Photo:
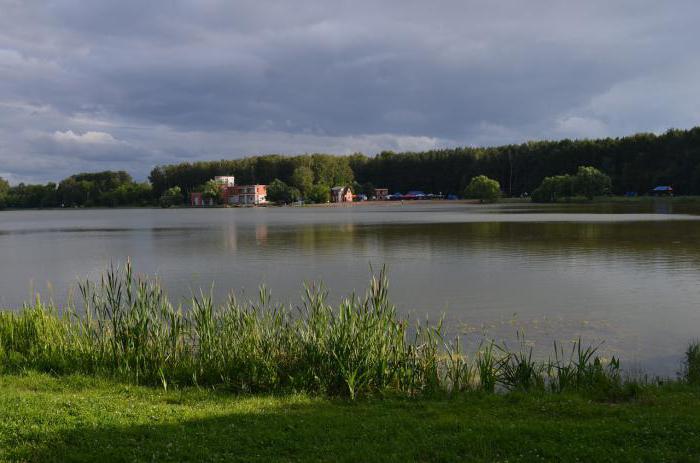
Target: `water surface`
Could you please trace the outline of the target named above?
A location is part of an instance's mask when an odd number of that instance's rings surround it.
[[[605,340],[603,349],[653,373],[675,374],[684,344],[700,335],[700,223],[697,206],[662,202],[637,204],[540,206],[528,204],[474,205],[446,202],[438,204],[398,203],[329,208],[57,210],[0,212],[0,306],[17,308],[37,291],[59,304],[66,302],[77,279],[95,278],[110,264],[131,258],[137,271],[159,276],[175,302],[185,301],[193,291],[214,286],[213,292],[220,300],[231,290],[253,299],[261,282],[268,286],[277,300],[298,302],[305,282],[324,280],[334,301],[353,291],[365,291],[371,266],[388,268],[392,300],[410,317],[435,320],[444,315],[451,334],[460,333],[474,343],[482,333],[513,343],[515,332],[520,329],[539,351],[546,351],[554,340],[567,342],[579,336],[590,342]]]

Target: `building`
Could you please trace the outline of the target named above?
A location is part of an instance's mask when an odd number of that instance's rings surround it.
[[[241,185],[230,187],[226,187],[224,193],[224,200],[226,204],[233,205],[258,205],[267,203],[267,185],[256,184],[254,185]]]
[[[266,194],[267,196],[267,185],[235,185],[235,176],[216,176],[214,180],[220,191],[220,198],[223,204],[232,205],[258,205],[267,203]],[[190,205],[194,207],[213,206],[217,203],[213,198],[205,198],[202,192],[192,192],[190,195]]]
[[[233,176],[215,176],[214,181],[218,184],[224,187],[233,187],[235,184],[235,177]]]
[[[203,193],[201,192],[190,192],[190,205],[194,207],[198,207],[211,206],[215,205],[213,198],[204,198]]]
[[[331,188],[331,203],[353,202],[353,196],[351,188],[346,186],[344,187],[339,186]]]
[[[374,199],[377,200],[387,200],[389,195],[389,191],[388,188],[375,188],[374,193]]]

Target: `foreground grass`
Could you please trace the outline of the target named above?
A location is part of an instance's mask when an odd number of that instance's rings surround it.
[[[593,402],[580,395],[517,393],[498,395],[473,392],[450,398],[369,400],[353,402],[301,395],[234,395],[193,388],[170,390],[133,386],[82,376],[52,377],[44,374],[0,375],[0,461],[472,461],[696,461],[700,452],[700,389],[678,384],[647,388],[633,401],[621,403]]]

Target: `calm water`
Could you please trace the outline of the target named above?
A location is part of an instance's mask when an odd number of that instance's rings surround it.
[[[472,205],[450,203],[361,205],[356,207],[186,210],[137,209],[117,210],[18,211],[0,213],[0,306],[17,307],[36,292],[63,304],[78,279],[95,278],[111,262],[122,262],[130,256],[138,272],[159,275],[175,302],[184,301],[194,291],[212,286],[218,299],[232,290],[252,299],[260,283],[265,283],[279,300],[297,302],[304,282],[323,279],[335,300],[355,290],[364,292],[371,267],[388,266],[393,302],[412,317],[435,320],[444,314],[451,333],[462,333],[474,343],[482,333],[512,342],[515,332],[521,329],[539,350],[547,350],[554,339],[565,341],[581,336],[587,341],[605,340],[605,353],[623,356],[628,365],[638,365],[653,373],[674,374],[684,345],[700,333],[700,209],[662,202],[641,205],[590,206]]]

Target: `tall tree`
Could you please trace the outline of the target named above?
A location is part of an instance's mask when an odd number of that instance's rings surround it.
[[[310,167],[304,166],[298,166],[294,171],[291,178],[291,185],[298,189],[304,198],[309,193],[314,183],[314,173]]]
[[[9,182],[3,178],[1,176],[0,179],[0,195],[4,195],[5,194],[9,191],[10,187]]]

